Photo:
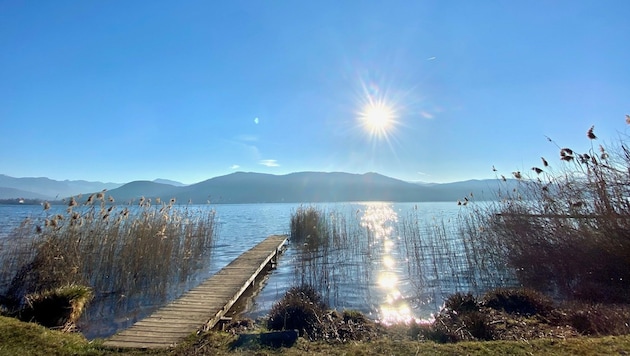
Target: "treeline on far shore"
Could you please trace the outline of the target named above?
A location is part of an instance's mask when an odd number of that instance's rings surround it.
[[[0,199],[0,205],[42,205],[44,202],[44,200],[38,199],[29,199],[14,198],[10,199]],[[55,202],[51,202],[51,204],[63,204],[63,202],[59,201]]]

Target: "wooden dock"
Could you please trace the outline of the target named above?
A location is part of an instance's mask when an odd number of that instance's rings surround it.
[[[284,235],[272,235],[251,249],[241,255],[214,275],[176,300],[159,309],[146,318],[137,322],[129,328],[114,335],[104,342],[104,346],[120,348],[139,348],[143,349],[172,347],[193,332],[212,329],[254,281],[259,274],[268,264],[273,263],[288,238]]]

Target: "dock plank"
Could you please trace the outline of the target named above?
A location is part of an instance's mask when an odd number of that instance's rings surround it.
[[[287,242],[287,235],[272,235],[241,255],[215,274],[199,285],[145,318],[138,321],[129,328],[118,333],[105,340],[104,345],[108,347],[149,349],[173,347],[187,336],[197,331],[211,329],[224,316],[243,293],[255,280],[263,269],[276,258],[282,247]]]

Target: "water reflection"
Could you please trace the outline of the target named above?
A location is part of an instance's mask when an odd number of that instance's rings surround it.
[[[395,261],[401,261],[401,253],[398,245],[399,237],[395,235],[395,227],[398,221],[397,214],[389,203],[370,203],[363,205],[363,212],[360,219],[361,226],[365,228],[370,242],[370,250],[377,256],[372,256],[375,262],[376,281],[374,285],[380,302],[378,307],[379,319],[383,324],[388,325],[399,323],[409,323],[415,319],[411,309],[401,290],[402,271]]]

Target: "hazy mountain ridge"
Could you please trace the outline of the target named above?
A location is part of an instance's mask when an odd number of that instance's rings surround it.
[[[177,181],[166,179],[160,178],[156,178],[158,179],[154,179],[152,182],[163,184],[168,184],[174,186],[180,187],[182,186],[186,186],[188,185]]]
[[[494,200],[499,187],[499,180],[474,180],[444,184],[420,185],[403,181],[375,173],[355,174],[336,172],[329,173],[319,172],[300,172],[284,175],[244,172],[237,172],[227,175],[213,178],[194,184],[182,187],[169,186],[147,181],[133,182],[108,192],[118,202],[136,200],[142,196],[154,199],[158,197],[165,201],[175,198],[179,203],[191,202],[196,204],[203,203],[291,203],[365,201],[386,201],[409,202],[436,201],[456,201],[470,196],[471,192],[477,199]]]
[[[0,188],[6,188],[0,191],[0,199],[27,198],[54,200],[56,197],[60,199],[66,197],[88,192],[100,191],[103,189],[114,189],[124,185],[119,183],[112,183],[94,182],[82,180],[68,180],[60,181],[54,180],[44,177],[29,177],[17,178],[0,174]],[[19,191],[24,193],[20,195],[15,195],[21,193]]]
[[[126,202],[139,199],[141,197],[152,198],[161,197],[167,197],[180,188],[175,186],[166,184],[158,183],[151,181],[134,181],[112,190],[108,191],[107,195],[113,197],[118,202]]]
[[[28,191],[18,189],[14,188],[0,187],[0,199],[31,199],[46,200],[51,198],[45,195],[40,194]]]
[[[161,179],[150,181],[134,181],[111,189],[105,186],[114,183],[85,182],[92,184],[101,184],[97,188],[60,196],[59,199],[64,198],[81,193],[85,196],[108,188],[107,196],[111,195],[118,203],[136,201],[141,197],[154,199],[159,198],[165,201],[175,198],[178,203],[267,203],[292,203],[362,201],[386,201],[409,202],[436,201],[457,201],[473,193],[476,199],[483,200],[494,199],[499,188],[499,180],[478,180],[441,184],[420,184],[407,182],[375,173],[355,174],[339,172],[299,172],[281,175],[247,172],[238,172],[216,177],[191,185],[184,185],[178,182]],[[29,191],[23,190],[16,191],[9,189],[0,189],[0,199],[17,198],[13,196],[4,196],[3,191],[9,195],[22,194],[18,197],[47,200],[53,200],[50,195],[36,195],[28,195]],[[26,179],[29,187],[40,181],[50,185],[54,182],[66,184],[70,182],[84,182],[86,181],[54,181],[47,178],[11,178],[18,181]],[[163,182],[171,182],[176,184],[168,184]]]

